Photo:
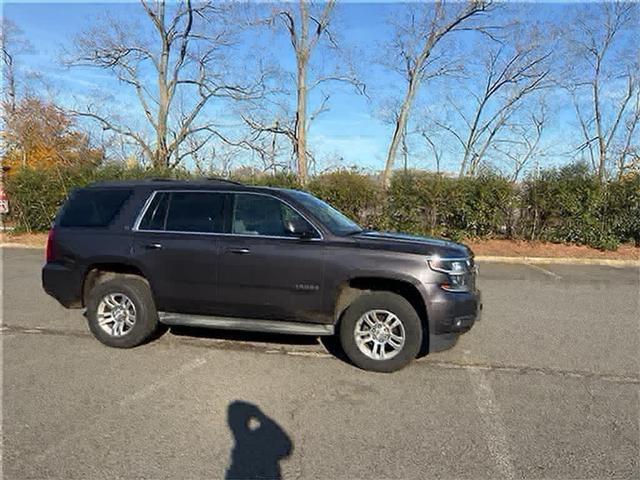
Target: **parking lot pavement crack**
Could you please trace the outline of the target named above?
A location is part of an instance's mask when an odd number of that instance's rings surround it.
[[[304,452],[305,446],[304,441],[304,437],[302,435],[297,439],[295,448],[296,450],[295,454],[298,459],[294,467],[295,473],[294,479],[297,480],[304,478],[304,459],[306,458]],[[307,396],[303,397],[294,402],[294,406],[290,412],[290,416],[294,431],[299,432],[303,431],[300,424],[298,416],[300,410],[305,406],[307,406]]]
[[[548,367],[540,367],[520,365],[493,364],[469,362],[451,362],[430,361],[426,364],[435,367],[454,369],[470,369],[500,372],[509,372],[519,374],[534,374],[565,377],[570,378],[579,378],[599,380],[608,382],[626,384],[640,384],[640,377],[621,374],[584,371],[570,370],[566,370]]]
[[[609,402],[599,402],[599,403],[605,410],[610,422],[611,427],[615,434],[625,441],[628,444],[632,446],[636,444],[636,439],[626,435],[624,429],[621,428],[616,416],[616,415],[610,407]],[[589,385],[585,383],[583,386],[589,396],[591,401],[587,405],[589,411],[585,412],[585,416],[591,416],[594,405],[598,403],[596,396]]]
[[[640,384],[640,377],[631,375],[608,372],[599,372],[562,369],[558,368],[521,365],[495,364],[464,361],[440,361],[434,358],[427,357],[424,361],[416,363],[418,368],[463,369],[480,370],[523,375],[530,374],[585,379],[621,384]],[[205,340],[179,336],[157,342],[157,346],[173,344],[180,344],[192,347],[221,350],[248,351],[267,354],[286,355],[309,358],[317,358],[336,360],[333,356],[321,350],[302,350],[292,345],[274,347],[272,344],[262,344],[230,340]],[[0,328],[0,337],[8,335],[50,335],[80,338],[93,339],[90,333],[81,330],[57,329],[38,327],[27,327],[3,324]]]

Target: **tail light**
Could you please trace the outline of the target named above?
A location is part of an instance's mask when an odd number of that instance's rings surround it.
[[[53,262],[55,259],[55,231],[52,227],[48,234],[46,246],[46,255],[45,253],[46,262]]]

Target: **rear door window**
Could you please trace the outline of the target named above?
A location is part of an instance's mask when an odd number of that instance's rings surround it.
[[[225,194],[208,192],[171,192],[168,206],[168,212],[166,220],[166,230],[177,232],[222,233],[224,229],[224,212]]]
[[[62,227],[106,227],[113,221],[125,202],[131,194],[131,190],[121,189],[87,189],[74,192],[62,212],[59,224]]]

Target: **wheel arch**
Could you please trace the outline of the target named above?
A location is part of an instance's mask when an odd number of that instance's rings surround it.
[[[121,261],[102,261],[90,264],[86,269],[83,277],[82,288],[82,306],[85,307],[88,293],[97,285],[104,282],[121,275],[132,276],[143,279],[149,284],[149,280],[141,268],[129,262]]]
[[[339,288],[334,310],[334,323],[337,327],[341,319],[343,314],[351,303],[363,293],[373,291],[387,291],[398,294],[404,298],[413,306],[421,321],[426,336],[428,336],[429,329],[427,308],[424,298],[417,285],[408,280],[382,276],[372,275],[364,275],[351,278],[340,285]]]

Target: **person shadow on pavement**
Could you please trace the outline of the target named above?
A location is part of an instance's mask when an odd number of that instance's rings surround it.
[[[231,464],[226,472],[225,480],[251,479],[282,479],[279,461],[289,456],[293,450],[293,443],[285,431],[273,420],[266,415],[254,404],[242,401],[233,401],[228,408],[228,425],[234,436],[234,445],[231,455]]]

